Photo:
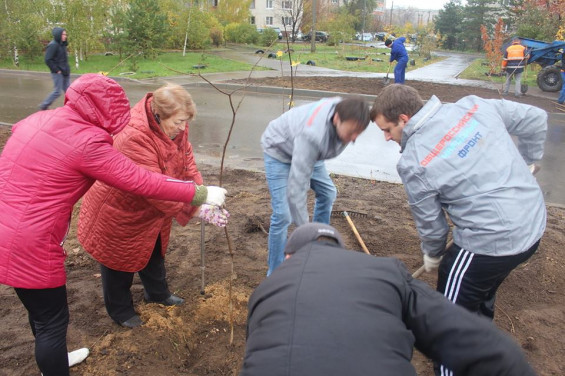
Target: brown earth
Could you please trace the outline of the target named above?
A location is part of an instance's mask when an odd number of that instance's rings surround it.
[[[555,93],[555,98],[552,100],[546,98],[529,95],[517,98],[512,94],[503,97],[500,91],[484,88],[454,85],[450,85],[418,81],[407,81],[406,84],[417,89],[422,99],[426,100],[435,95],[443,102],[454,102],[467,95],[476,95],[483,98],[494,99],[506,99],[536,106],[550,112],[561,112],[565,111],[565,107],[559,106],[556,102],[559,93]],[[317,76],[307,77],[299,76],[293,78],[293,83],[295,88],[358,94],[377,95],[384,86],[383,78],[332,77],[325,77]],[[250,85],[255,86],[260,86],[291,87],[291,82],[289,77],[272,77],[249,80]],[[248,80],[243,79],[228,81],[231,83],[244,83]]]
[[[184,305],[173,308],[144,303],[141,283],[136,276],[132,290],[135,304],[146,325],[132,330],[119,327],[106,314],[101,293],[101,283],[98,265],[84,251],[76,240],[76,206],[70,235],[65,245],[67,253],[68,295],[71,317],[68,335],[69,350],[85,346],[90,348],[91,354],[84,363],[72,368],[71,375],[105,376],[114,375],[236,375],[241,365],[245,343],[246,302],[253,289],[262,281],[266,274],[267,235],[270,213],[269,196],[263,174],[240,170],[226,170],[222,180],[230,193],[226,204],[232,215],[227,230],[233,247],[233,267],[224,230],[206,225],[205,242],[205,294],[201,295],[200,223],[192,221],[185,228],[174,225],[166,262],[171,291],[187,299]],[[525,264],[514,270],[499,289],[496,324],[511,335],[522,347],[531,363],[540,375],[565,375],[565,345],[562,339],[565,325],[565,269],[562,262],[565,239],[565,209],[548,206],[548,227],[538,252]],[[340,176],[333,176],[339,192],[334,210],[363,213],[352,218],[367,247],[374,255],[399,257],[413,271],[422,264],[418,238],[401,185]],[[33,356],[33,339],[24,308],[11,288],[1,285],[0,290],[2,301],[0,308],[0,375],[39,375]],[[331,88],[336,91],[374,94],[380,89],[377,80],[307,78],[298,80],[297,86],[318,89]],[[483,89],[410,82],[426,97],[434,93],[446,102],[468,94],[486,95]],[[361,249],[344,218],[338,215],[331,221],[344,236],[348,248]],[[433,375],[430,362],[416,352],[413,363],[419,375]],[[218,185],[219,169],[208,165],[199,165],[206,182]],[[8,127],[0,127],[0,145],[4,145],[9,133]],[[421,278],[435,287],[435,275],[426,273]],[[541,106],[542,102],[527,96],[519,100]],[[230,345],[230,316],[233,321],[233,341]],[[229,303],[230,279],[232,283],[232,312]]]

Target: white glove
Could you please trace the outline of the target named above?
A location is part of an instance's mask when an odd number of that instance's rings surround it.
[[[227,194],[227,190],[223,188],[215,186],[207,186],[207,197],[205,201],[205,204],[217,206],[223,206],[225,201],[225,195]]]
[[[206,222],[219,227],[224,227],[227,225],[229,216],[230,216],[228,211],[220,207],[211,205],[203,204],[200,209],[198,216],[200,218]]]
[[[429,273],[433,270],[438,268],[440,263],[442,259],[442,256],[437,257],[433,257],[429,256],[425,253],[423,257],[424,267],[425,271]]]
[[[528,167],[531,173],[534,175],[538,172],[540,168],[535,163],[531,163],[533,164],[528,165]]]

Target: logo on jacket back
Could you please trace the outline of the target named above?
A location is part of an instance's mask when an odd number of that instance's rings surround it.
[[[476,145],[478,140],[483,137],[479,132],[473,133],[476,129],[478,122],[471,117],[477,112],[479,105],[474,105],[459,121],[456,125],[449,130],[435,146],[432,150],[420,163],[421,166],[426,167],[433,159],[439,155],[443,158],[447,158],[467,140],[472,134],[472,139],[466,142],[465,146],[459,151],[458,155],[462,158],[466,156],[470,149]]]
[[[326,99],[321,101],[318,105],[314,104],[312,107],[309,118],[308,119],[306,125],[310,127],[313,123],[317,115],[323,107],[330,103],[330,99]]]

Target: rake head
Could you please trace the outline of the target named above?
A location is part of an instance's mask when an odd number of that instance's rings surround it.
[[[382,220],[380,217],[376,216],[369,215],[368,213],[359,212],[355,211],[351,211],[347,210],[348,211],[340,210],[335,210],[331,212],[331,217],[345,217],[346,213],[350,217],[364,218],[368,218],[378,220]]]

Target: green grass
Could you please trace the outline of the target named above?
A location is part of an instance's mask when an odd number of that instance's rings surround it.
[[[488,76],[489,67],[482,64],[488,61],[485,59],[476,59],[470,66],[459,75],[459,78],[464,79],[478,80],[489,81],[502,86],[506,79],[505,75],[499,77],[495,76]],[[522,76],[522,83],[525,83],[532,87],[537,87],[537,75],[540,70],[540,66],[536,64],[532,64],[527,67],[527,69]],[[514,82],[512,82],[511,87],[513,88]],[[497,73],[501,72],[498,68]]]
[[[386,48],[381,48],[367,47],[363,45],[340,44],[339,46],[330,46],[320,43],[316,43],[316,53],[310,53],[310,43],[291,43],[290,47],[293,51],[291,55],[293,61],[298,61],[303,64],[310,60],[314,61],[318,67],[357,72],[370,72],[385,73],[389,67],[390,49]],[[414,53],[409,53],[409,58],[415,60],[415,66],[407,65],[407,71],[413,70],[443,59],[443,58],[436,57],[426,61]],[[268,49],[263,48],[266,52],[287,51],[286,43],[280,42]],[[350,61],[346,60],[346,57],[358,57],[364,60]],[[288,57],[285,53],[282,58],[287,61]],[[383,60],[382,63],[373,59],[378,59]],[[256,45],[254,48],[260,49]],[[392,66],[391,73],[394,68]]]
[[[251,71],[252,65],[218,57],[208,53],[200,53],[192,52],[183,57],[181,52],[167,52],[159,55],[153,60],[140,58],[137,62],[138,67],[134,74],[127,74],[132,71],[131,58],[124,56],[121,62],[118,55],[109,56],[97,55],[88,56],[88,60],[79,62],[79,70],[74,67],[74,60],[70,56],[71,71],[78,74],[108,72],[110,76],[122,76],[139,79],[155,77],[164,77],[185,74],[198,73],[199,69],[194,68],[195,65],[203,65],[207,67],[199,71],[206,73],[241,71]],[[10,60],[0,60],[0,68],[19,70],[48,71],[42,57],[37,57],[31,61],[22,56],[19,67],[15,67]],[[256,66],[255,70],[264,69]]]

